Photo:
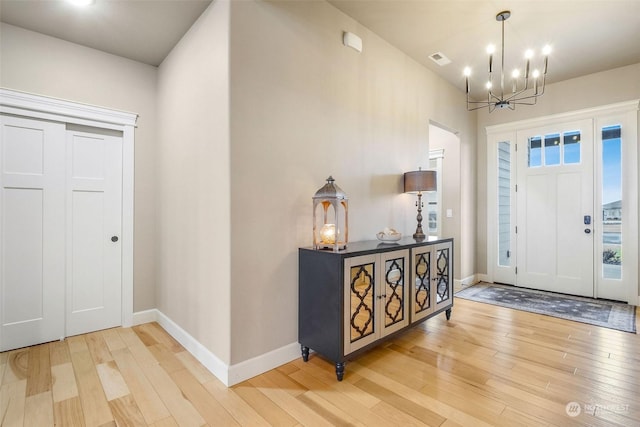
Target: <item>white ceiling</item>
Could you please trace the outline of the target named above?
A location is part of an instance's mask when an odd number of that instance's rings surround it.
[[[508,9],[512,14],[505,24],[505,69],[524,64],[523,55],[525,48],[541,49],[546,42],[554,46],[549,61],[548,82],[556,82],[596,72],[640,62],[640,0],[522,0],[500,1],[474,0],[328,0],[335,6],[425,66],[464,90],[463,68],[468,65],[474,69],[473,87],[479,87],[486,78],[487,56],[484,50],[489,43],[500,45],[501,26],[495,19],[496,13]],[[0,19],[4,22],[149,64],[158,65],[212,0],[96,0],[94,5],[78,10],[62,0],[0,0]],[[443,67],[436,65],[427,56],[436,52],[441,52],[453,62]]]
[[[0,21],[79,44],[155,66],[159,65],[167,55],[212,1],[210,0],[96,0],[92,6],[78,7],[63,0],[0,0]]]
[[[524,68],[524,51],[529,48],[539,51],[546,44],[550,44],[553,50],[549,58],[548,82],[555,82],[631,64],[640,63],[640,0],[598,0],[594,1],[562,0],[547,1],[535,0],[490,1],[482,0],[375,0],[371,1],[353,0],[328,0],[334,5],[413,58],[464,91],[463,69],[466,65],[472,67],[474,74],[471,82],[477,89],[487,81],[488,58],[485,47],[492,43],[500,50],[501,24],[494,19],[500,11],[511,10],[511,16],[505,23],[505,69],[510,71],[515,67]],[[453,62],[443,67],[436,65],[428,56],[436,52],[441,52]],[[499,62],[494,55],[494,70]]]

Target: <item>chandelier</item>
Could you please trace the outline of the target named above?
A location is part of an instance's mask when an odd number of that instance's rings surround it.
[[[487,90],[487,100],[477,101],[470,99],[470,89],[469,78],[472,70],[467,66],[464,70],[466,84],[467,110],[471,111],[487,107],[491,113],[497,108],[502,109],[508,108],[514,110],[517,105],[535,105],[538,97],[544,94],[545,83],[548,61],[548,56],[551,50],[549,44],[542,49],[543,61],[542,71],[535,69],[531,70],[531,59],[534,53],[530,48],[525,54],[524,74],[518,69],[514,69],[511,75],[511,82],[506,82],[510,87],[505,88],[505,64],[504,51],[505,47],[504,36],[504,23],[511,15],[511,11],[502,11],[496,15],[496,20],[502,23],[502,37],[499,88],[495,89],[494,79],[499,78],[495,74],[493,68],[493,55],[495,51],[495,45],[489,45],[487,49],[489,56],[488,80],[485,86]]]

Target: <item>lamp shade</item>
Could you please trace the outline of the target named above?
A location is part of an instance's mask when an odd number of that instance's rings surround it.
[[[404,192],[412,192],[433,191],[437,191],[436,171],[426,170],[418,170],[404,173]]]

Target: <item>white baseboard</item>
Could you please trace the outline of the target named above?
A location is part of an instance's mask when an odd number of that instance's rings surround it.
[[[492,281],[487,274],[476,274],[477,283],[478,282],[489,282],[491,283]]]
[[[299,343],[293,343],[245,361],[230,366],[221,361],[218,357],[163,313],[156,309],[152,309],[134,313],[133,318],[133,325],[137,325],[156,321],[177,341],[216,377],[228,387],[236,384],[282,365],[301,356]]]
[[[133,320],[132,325],[134,326],[138,325],[157,321],[158,317],[158,309],[151,309],[147,310],[133,313]]]
[[[454,279],[454,284],[457,288],[469,286],[479,282],[482,279],[479,279],[477,274],[473,274],[473,275],[467,277],[460,280],[458,279]]]
[[[228,373],[228,386],[231,386],[289,362],[301,356],[301,345],[296,342],[247,360],[231,366]]]
[[[157,310],[158,316],[157,322],[175,339],[204,366],[215,376],[227,386],[229,386],[228,375],[229,367],[213,353],[188,333],[172,320],[161,312]]]

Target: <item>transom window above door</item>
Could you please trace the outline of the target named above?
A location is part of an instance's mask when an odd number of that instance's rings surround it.
[[[555,133],[535,136],[528,138],[528,167],[556,166],[560,165],[579,164],[581,161],[581,131],[567,131],[569,132]]]

